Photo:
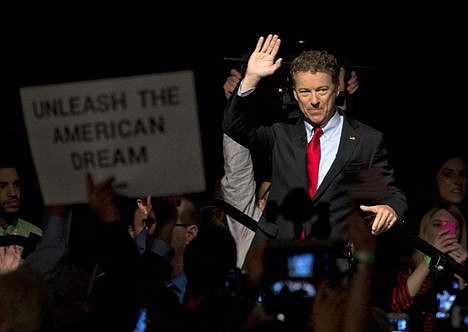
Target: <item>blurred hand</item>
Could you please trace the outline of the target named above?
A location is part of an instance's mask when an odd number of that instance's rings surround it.
[[[344,309],[346,306],[346,295],[343,287],[338,287],[331,290],[327,288],[328,281],[324,280],[318,286],[317,293],[313,300],[311,314],[312,331],[317,332],[329,332],[342,331],[341,325],[343,321]]]
[[[339,80],[339,87],[340,91],[344,91],[346,88],[346,90],[349,94],[353,94],[358,90],[359,86],[359,84],[356,71],[351,71],[350,79],[346,82],[345,83],[345,79],[346,71],[344,67],[340,67]]]
[[[113,223],[121,220],[122,217],[120,209],[115,202],[115,198],[118,196],[113,186],[116,177],[110,177],[99,183],[95,184],[91,174],[88,173],[86,177],[88,197],[88,206],[101,223]]]
[[[357,77],[357,75],[355,71],[351,71],[351,76],[347,83],[347,91],[349,94],[353,94],[357,91],[359,87],[359,83]]]
[[[251,246],[247,254],[245,261],[245,268],[247,272],[247,284],[253,289],[257,289],[260,285],[263,277],[264,271],[264,255],[268,240],[262,240]]]
[[[223,86],[224,94],[225,94],[225,98],[228,99],[231,97],[234,90],[239,83],[242,77],[241,73],[235,69],[231,69],[230,74],[231,74],[226,80]]]
[[[170,196],[158,197],[153,200],[154,204],[153,208],[156,222],[154,224],[154,229],[149,228],[148,232],[155,237],[168,243],[170,243],[175,225],[177,223],[178,217],[177,207],[179,206],[181,201],[180,196],[174,195],[176,196]]]
[[[68,214],[71,208],[69,205],[54,205],[52,206],[48,206],[48,213],[51,215],[62,217],[66,217]]]
[[[452,258],[460,264],[465,265],[468,257],[468,253],[466,249],[459,243],[458,242],[452,246],[453,250],[452,248],[448,253]]]
[[[438,232],[432,240],[430,239],[428,242],[441,252],[447,254],[452,258],[459,264],[465,265],[468,258],[468,253],[466,249],[458,242],[457,236],[452,234],[448,234],[449,230],[447,229],[443,229]],[[460,286],[462,289],[465,288],[463,278],[458,275],[455,276],[461,281]]]
[[[4,247],[0,247],[0,274],[4,274],[16,270],[22,262],[20,246],[16,245],[11,245]],[[13,235],[17,235],[17,229],[12,232]]]
[[[456,234],[448,234],[449,231],[446,229],[440,229],[434,237],[434,238],[427,241],[431,244],[441,252],[449,255],[456,260],[460,258],[466,254],[461,252],[462,247],[458,242]],[[457,254],[455,257],[455,252]]]
[[[353,211],[348,218],[348,240],[352,243],[354,252],[362,252],[373,253],[376,251],[377,241],[375,236],[371,234],[367,222],[358,211]]]
[[[156,217],[154,213],[151,201],[151,195],[149,195],[144,199],[137,199],[137,207],[134,213],[133,224],[128,226],[129,235],[133,238],[139,234],[145,227],[148,227],[148,235],[150,236],[153,234],[156,227]]]

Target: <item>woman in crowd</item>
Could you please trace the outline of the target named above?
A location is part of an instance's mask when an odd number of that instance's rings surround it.
[[[458,293],[465,288],[465,281],[448,268],[440,271],[434,268],[436,262],[431,261],[431,257],[415,248],[410,256],[402,258],[400,267],[396,275],[396,282],[391,295],[391,310],[405,312],[409,314],[410,331],[436,331],[437,326],[451,323],[444,317],[449,309]],[[432,208],[423,215],[419,228],[419,237],[443,253],[448,255],[460,264],[465,264],[468,254],[466,247],[467,241],[465,220],[460,210],[452,204],[441,204]],[[456,220],[456,234],[450,234],[448,230],[441,227],[442,223],[447,220]],[[445,296],[452,300],[447,303],[448,307],[442,308],[438,314],[439,300]]]

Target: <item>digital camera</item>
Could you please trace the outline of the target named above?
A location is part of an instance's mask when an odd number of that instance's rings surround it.
[[[311,303],[317,292],[320,283],[325,280],[329,281],[327,287],[334,287],[343,281],[343,277],[346,273],[347,263],[339,260],[346,259],[341,256],[341,247],[338,243],[329,241],[321,241],[270,240],[265,250],[264,263],[264,274],[262,288],[262,300],[265,311],[275,317],[281,316],[284,321],[293,315],[303,315],[309,312]]]

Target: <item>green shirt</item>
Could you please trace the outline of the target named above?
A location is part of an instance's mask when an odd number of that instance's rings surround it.
[[[17,236],[18,235],[28,238],[32,232],[32,234],[34,234],[39,235],[37,236],[42,237],[43,233],[42,229],[35,225],[31,223],[20,218],[17,218],[13,223],[9,224],[7,228],[5,229],[4,229],[0,227],[0,236],[5,235],[11,235],[16,228],[17,232]]]

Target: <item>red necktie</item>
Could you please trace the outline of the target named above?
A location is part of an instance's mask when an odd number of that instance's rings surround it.
[[[320,138],[323,133],[322,128],[318,127],[314,127],[314,133],[312,138],[307,147],[307,162],[308,184],[308,189],[309,197],[312,198],[315,193],[317,188],[318,178],[318,173],[320,157]],[[305,234],[302,230],[300,237],[301,241],[305,239]]]
[[[314,127],[314,133],[312,138],[307,147],[307,161],[308,183],[308,192],[311,199],[315,193],[317,188],[318,178],[318,173],[320,157],[320,138],[323,132],[322,128],[318,127]]]

